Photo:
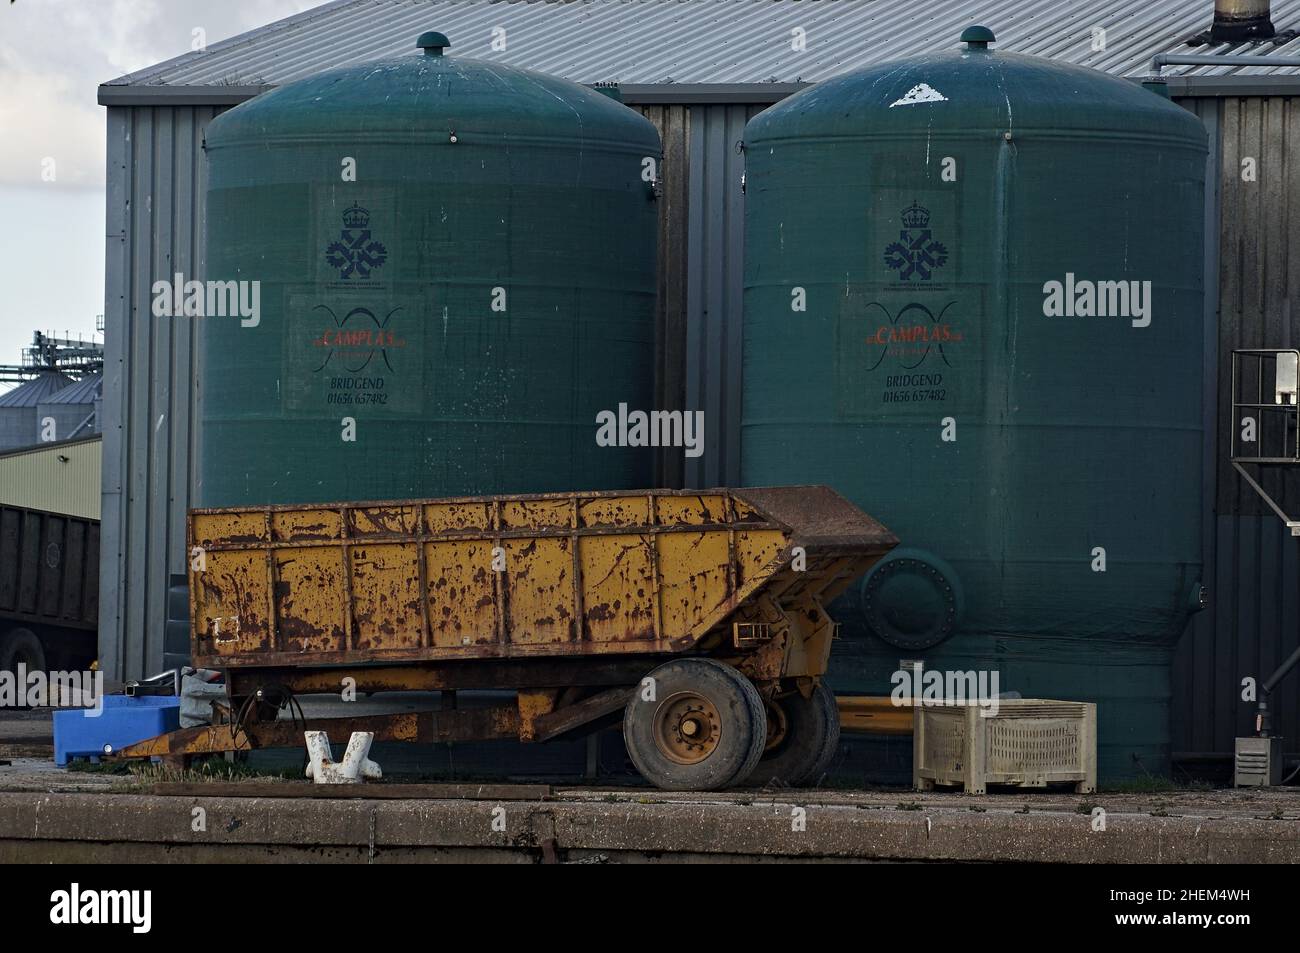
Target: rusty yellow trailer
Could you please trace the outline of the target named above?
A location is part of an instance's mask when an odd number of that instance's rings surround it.
[[[274,717],[299,694],[409,690],[514,689],[518,702],[508,706],[321,721],[311,726],[342,742],[352,730],[374,730],[378,739],[441,741],[507,737],[542,741],[594,727],[621,710],[629,753],[646,778],[663,787],[709,789],[757,778],[798,784],[823,771],[839,733],[835,699],[821,683],[836,627],[823,607],[897,543],[886,529],[826,486],[724,490],[584,493],[192,511],[188,520],[193,659],[196,666],[225,670],[230,701],[223,724],[171,733],[126,749],[126,756],[171,755],[300,743],[302,723]]]

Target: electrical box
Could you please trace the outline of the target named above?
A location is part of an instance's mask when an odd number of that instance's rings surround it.
[[[1281,783],[1283,764],[1283,739],[1278,736],[1236,738],[1234,766],[1234,787],[1255,786],[1275,786]]]

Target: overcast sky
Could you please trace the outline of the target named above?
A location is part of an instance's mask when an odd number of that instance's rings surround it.
[[[210,44],[318,5],[322,0],[0,0],[0,207],[5,235],[0,261],[0,286],[5,292],[0,311],[0,364],[19,363],[20,351],[37,328],[90,336],[103,309],[105,109],[95,103],[98,84],[189,51],[199,28]],[[41,178],[53,159],[54,182]]]

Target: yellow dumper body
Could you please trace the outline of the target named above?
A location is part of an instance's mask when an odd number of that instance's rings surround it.
[[[817,676],[824,671],[834,624],[819,609],[895,544],[889,532],[826,487],[783,487],[699,492],[649,491],[192,511],[189,524],[193,657],[200,667],[308,666],[627,654],[653,655],[703,650],[754,651],[777,640],[783,645],[778,675]]]

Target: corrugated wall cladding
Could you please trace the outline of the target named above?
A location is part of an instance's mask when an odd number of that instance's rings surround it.
[[[688,314],[686,360],[686,407],[704,412],[706,450],[703,456],[686,460],[685,485],[695,488],[739,484],[739,460],[743,234],[744,198],[742,188],[744,157],[741,148],[745,125],[764,105],[711,105],[691,110],[689,233],[692,265],[687,283]]]
[[[663,145],[663,157],[660,175],[663,181],[663,192],[659,199],[660,227],[658,246],[658,313],[655,348],[655,406],[666,409],[686,409],[686,330],[688,319],[687,277],[690,251],[687,233],[687,211],[689,199],[689,148],[691,129],[690,110],[683,105],[635,107],[657,128]],[[680,452],[665,450],[656,459],[656,480],[660,486],[679,487],[683,485],[683,459]]]
[[[47,446],[0,455],[0,504],[61,513],[91,519],[99,519],[101,510],[101,483],[102,445],[100,439],[92,438],[51,444]]]
[[[221,107],[108,109],[104,427],[101,588],[101,664],[109,679],[149,675],[161,664],[168,573],[182,571],[185,515],[189,502],[193,448],[195,336],[190,320],[152,317],[151,283],[180,271],[188,277],[201,275],[205,169],[201,147],[203,130]]]
[[[1300,166],[1292,153],[1300,138],[1300,100],[1284,97],[1205,100],[1201,118],[1217,126],[1221,144],[1218,178],[1220,220],[1218,266],[1206,276],[1218,286],[1217,334],[1206,346],[1217,353],[1213,386],[1217,405],[1207,409],[1207,457],[1217,485],[1207,526],[1214,534],[1207,542],[1211,607],[1197,617],[1176,650],[1174,672],[1174,747],[1183,752],[1231,752],[1234,737],[1252,730],[1255,704],[1242,700],[1242,679],[1251,676],[1262,682],[1295,647],[1300,636],[1300,541],[1289,536],[1281,522],[1228,464],[1229,388],[1232,349],[1295,347],[1300,340],[1295,294],[1300,288],[1300,247],[1293,242],[1300,215]],[[1300,737],[1300,676],[1293,674],[1273,698],[1274,730],[1290,740]],[[1300,511],[1300,481],[1278,474],[1265,477],[1264,484],[1293,516]],[[1243,176],[1245,159],[1254,159],[1255,181]],[[1300,750],[1300,745],[1288,741],[1288,751]]]

